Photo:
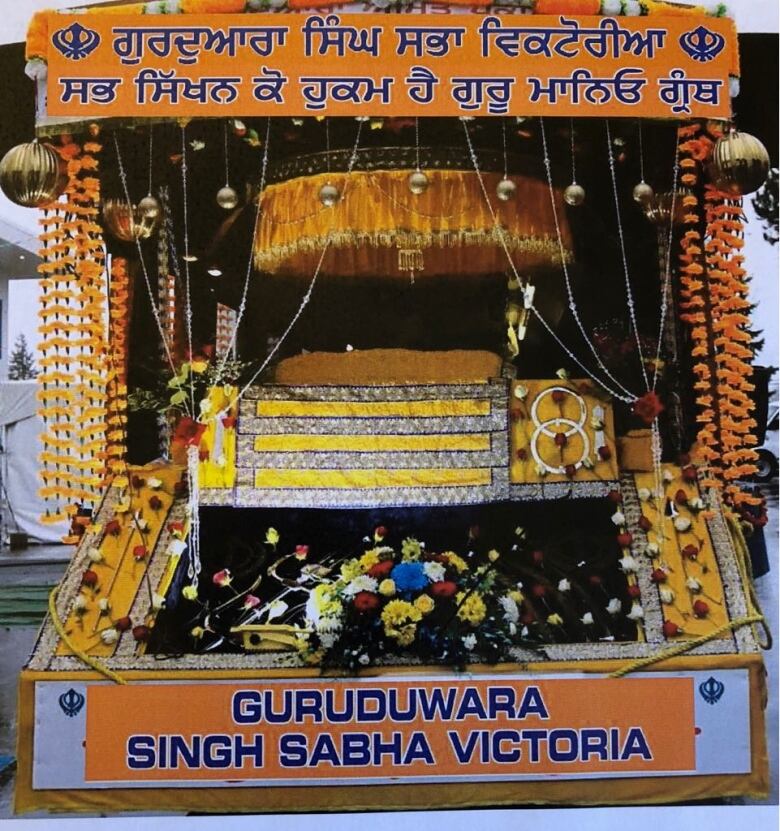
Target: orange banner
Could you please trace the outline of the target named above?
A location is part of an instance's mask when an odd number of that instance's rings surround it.
[[[418,116],[538,115],[726,118],[730,116],[729,74],[736,66],[736,37],[732,21],[714,18],[517,16],[496,15],[288,14],[127,16],[51,14],[48,21],[48,114],[55,116],[249,116],[253,115]]]
[[[291,680],[256,682],[161,684],[134,686],[95,685],[87,689],[85,782],[123,783],[212,781],[301,784],[394,781],[456,781],[460,778],[520,779],[538,776],[613,776],[696,771],[693,679],[682,677],[520,679],[502,676],[474,678],[428,678]]]

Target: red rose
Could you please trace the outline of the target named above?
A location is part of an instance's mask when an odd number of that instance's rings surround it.
[[[699,553],[699,549],[696,545],[692,544],[688,544],[683,548],[681,552],[684,557],[691,560],[696,560]]]
[[[562,390],[556,389],[551,392],[551,397],[554,402],[558,404],[562,403],[565,399],[566,395]]]
[[[147,548],[143,545],[136,545],[133,549],[133,556],[136,561],[141,561],[145,559],[147,555]]]
[[[689,483],[695,483],[697,480],[697,470],[693,465],[689,465],[685,467],[681,471],[683,480]]]
[[[546,587],[541,584],[535,584],[532,588],[532,593],[535,597],[539,598],[543,598],[546,594]]]
[[[114,627],[120,632],[124,632],[128,630],[132,627],[132,622],[129,616],[124,617],[120,618],[114,622]]]
[[[681,633],[682,629],[673,621],[665,621],[662,627],[663,634],[666,638],[673,637]]]
[[[139,476],[135,475],[132,478],[131,482],[134,489],[139,490],[145,485],[145,480]]]
[[[527,449],[521,448],[516,451],[516,456],[518,460],[523,461],[527,460],[528,455]]]
[[[576,474],[576,466],[572,464],[567,464],[564,469],[565,475],[570,479],[574,478]]]
[[[387,529],[384,525],[380,525],[375,528],[374,534],[375,540],[380,540],[384,539],[387,535]]]
[[[632,412],[648,425],[651,425],[660,413],[664,410],[664,406],[657,394],[653,391],[649,391],[634,402]]]
[[[186,446],[197,446],[199,443],[206,429],[206,424],[198,422],[187,416],[183,416],[179,421],[175,429],[173,440],[174,443],[180,443]]]
[[[544,552],[541,550],[534,550],[531,555],[533,560],[534,564],[538,565],[542,565],[544,560]]]
[[[294,554],[297,559],[303,560],[307,558],[310,550],[308,545],[296,545],[295,549]]]
[[[626,548],[630,546],[633,540],[632,534],[628,532],[623,532],[617,536],[617,542],[621,548]]]
[[[686,492],[682,489],[678,489],[675,494],[674,500],[676,504],[683,505],[687,504],[688,498]]]
[[[638,599],[641,595],[641,591],[639,585],[632,584],[627,587],[627,594],[630,599]]]
[[[666,582],[668,576],[666,572],[662,569],[658,568],[659,569],[654,569],[651,573],[651,581],[655,583],[661,583]]]
[[[695,616],[698,618],[703,618],[707,616],[709,612],[709,605],[705,601],[701,600],[696,600],[694,603],[692,608]]]
[[[118,519],[112,519],[106,524],[105,529],[105,533],[114,536],[118,536],[121,531],[121,525]]]
[[[97,584],[99,579],[98,575],[95,571],[91,570],[87,570],[83,573],[81,582],[83,586],[90,588],[94,588]]]
[[[607,495],[608,500],[613,503],[618,504],[622,503],[623,499],[622,494],[619,490],[613,489]]]
[[[234,416],[226,416],[222,418],[222,424],[226,429],[230,429],[235,428],[238,419]]]
[[[364,614],[373,612],[380,606],[380,599],[375,593],[367,591],[359,591],[354,598],[354,604],[355,608],[359,613]]]
[[[432,583],[429,589],[430,593],[435,597],[440,598],[450,598],[456,593],[458,588],[456,582],[445,580],[433,583]]]
[[[163,506],[163,502],[158,496],[154,495],[149,498],[149,507],[154,511],[159,511]]]
[[[647,517],[643,515],[639,518],[638,523],[640,529],[646,532],[652,529],[653,525],[652,521]]]
[[[562,448],[567,445],[568,441],[566,434],[561,432],[557,432],[554,437],[554,441],[556,446]]]
[[[151,634],[150,628],[144,625],[140,625],[133,627],[132,632],[134,639],[138,642],[144,642],[148,640]]]
[[[371,567],[367,572],[369,576],[378,580],[384,579],[388,577],[394,565],[393,560],[384,560]]]
[[[612,451],[608,446],[604,445],[599,447],[597,452],[601,460],[606,461],[610,460],[612,457]]]

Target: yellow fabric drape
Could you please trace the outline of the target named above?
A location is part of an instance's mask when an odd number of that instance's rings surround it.
[[[442,170],[425,171],[430,183],[424,193],[414,196],[407,187],[408,170],[324,173],[267,186],[261,197],[263,216],[255,241],[255,263],[260,270],[275,274],[295,274],[309,271],[316,263],[327,240],[333,249],[322,264],[324,273],[352,276],[360,275],[408,277],[408,272],[398,271],[398,250],[422,250],[424,263],[421,275],[468,273],[479,275],[504,270],[507,264],[500,237],[482,193],[478,176],[474,171]],[[501,174],[484,172],[483,179],[509,249],[518,265],[523,268],[560,262],[560,253],[547,183],[527,176],[512,176],[518,187],[516,198],[503,203],[494,196]],[[561,193],[555,193],[565,255],[570,258],[571,238]],[[322,206],[318,192],[328,182],[338,189],[342,197],[331,207]]]

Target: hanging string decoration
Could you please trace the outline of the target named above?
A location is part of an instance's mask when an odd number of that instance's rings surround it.
[[[112,258],[109,280],[108,314],[109,342],[107,360],[107,421],[106,444],[106,470],[109,475],[118,476],[126,470],[127,440],[127,377],[130,285],[127,260],[121,257]]]
[[[216,200],[218,205],[225,210],[233,210],[238,204],[238,194],[230,184],[229,146],[228,125],[227,120],[224,125],[224,150],[225,172],[225,185],[217,191]]]
[[[705,486],[722,489],[726,501],[734,506],[758,504],[761,500],[742,491],[736,481],[755,472],[755,420],[751,414],[754,406],[749,394],[754,388],[751,382],[753,352],[751,346],[748,289],[741,251],[744,243],[741,200],[711,184],[704,185],[703,205],[695,192],[700,186],[703,170],[710,158],[717,136],[695,123],[679,129],[681,183],[694,191],[683,196],[686,229],[681,240],[680,269],[680,317],[690,327],[698,422],[697,453],[706,473]]]
[[[96,155],[101,149],[100,145],[89,141],[81,147],[73,142],[70,136],[64,136],[58,152],[66,163],[68,179],[64,199],[47,207],[42,218],[40,284],[39,332],[42,336],[38,399],[42,402],[39,412],[46,425],[42,438],[44,449],[40,455],[42,487],[39,494],[48,501],[43,521],[58,522],[77,510],[76,503],[92,505],[98,498],[105,470],[106,450],[106,347],[104,333],[105,300],[104,289],[105,255],[100,226],[97,222],[100,194]]]

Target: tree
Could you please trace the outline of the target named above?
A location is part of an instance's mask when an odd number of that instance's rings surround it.
[[[36,378],[37,373],[34,364],[35,364],[34,357],[28,346],[24,334],[20,334],[17,338],[9,359],[9,365],[8,376],[10,380],[23,380]]]

